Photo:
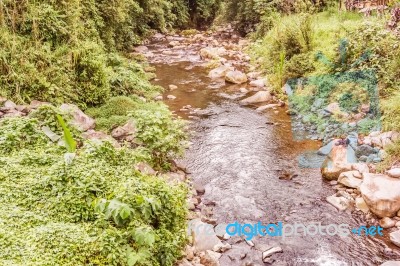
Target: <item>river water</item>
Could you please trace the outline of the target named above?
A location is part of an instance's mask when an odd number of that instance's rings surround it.
[[[256,223],[260,221],[264,224],[280,222],[288,224],[301,223],[306,224],[319,223],[323,225],[334,224],[349,224],[352,229],[365,224],[363,217],[351,209],[341,213],[324,200],[335,192],[331,185],[322,179],[319,169],[307,169],[299,166],[298,157],[306,151],[318,149],[320,143],[315,141],[295,141],[291,129],[291,121],[284,108],[262,113],[256,112],[253,107],[241,106],[237,101],[247,95],[239,92],[237,85],[228,85],[223,81],[212,81],[207,76],[207,72],[198,54],[201,44],[195,44],[188,47],[175,49],[168,48],[165,42],[148,45],[154,55],[149,60],[156,69],[157,79],[153,82],[166,88],[171,84],[177,85],[178,89],[166,92],[164,96],[171,94],[178,97],[174,100],[165,100],[166,104],[178,115],[190,121],[193,132],[191,139],[192,144],[186,153],[184,160],[194,181],[205,186],[206,191],[202,198],[201,205],[212,211],[212,217],[219,223]],[[275,262],[271,265],[378,265],[383,262],[400,258],[395,248],[389,244],[387,237],[381,238],[352,235],[346,237],[330,236],[258,237],[252,240],[256,247],[251,247],[237,236],[227,241],[234,245],[232,249],[224,253],[220,260],[221,266],[250,265],[264,265],[261,259],[261,251],[269,247],[278,245],[282,247],[283,253],[274,255]],[[202,109],[194,115],[180,109],[187,105]],[[292,180],[279,179],[285,175],[297,175]]]

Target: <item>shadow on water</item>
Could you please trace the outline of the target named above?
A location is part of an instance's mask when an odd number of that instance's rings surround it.
[[[365,225],[365,221],[351,210],[340,212],[326,202],[325,197],[336,193],[330,185],[322,180],[319,169],[310,169],[299,167],[297,157],[307,151],[318,149],[320,143],[315,141],[295,141],[292,135],[290,118],[282,107],[277,112],[271,111],[264,113],[259,113],[249,107],[240,106],[237,101],[246,94],[238,92],[239,87],[226,85],[224,81],[211,81],[206,75],[206,70],[197,54],[198,47],[191,49],[174,51],[166,56],[163,52],[168,48],[163,44],[150,46],[155,57],[149,61],[156,67],[157,80],[153,82],[166,88],[171,84],[178,86],[177,90],[165,92],[165,96],[172,94],[178,98],[164,101],[176,114],[184,118],[192,117],[189,111],[180,111],[183,106],[190,105],[194,108],[201,108],[199,119],[194,120],[192,124],[195,133],[192,138],[192,146],[187,152],[184,159],[194,180],[205,186],[206,191],[202,198],[202,206],[213,206],[213,217],[220,223],[231,223],[237,221],[241,223],[256,223],[260,221],[264,224],[282,222],[288,224],[302,223],[307,225],[312,223],[331,224],[348,224],[353,228]],[[400,258],[399,254],[388,250],[388,240],[355,235],[345,237],[335,236],[299,236],[283,238],[273,237],[254,237],[253,242],[257,245],[253,249],[235,236],[227,242],[234,244],[232,249],[224,253],[220,261],[221,265],[243,265],[245,259],[250,259],[257,265],[263,265],[260,250],[275,245],[280,245],[284,252],[275,256],[276,265],[378,265],[387,260]],[[283,172],[297,176],[291,180],[279,179]],[[236,256],[238,252],[247,254],[243,261]]]

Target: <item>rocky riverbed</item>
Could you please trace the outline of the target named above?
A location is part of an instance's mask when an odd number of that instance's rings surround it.
[[[331,146],[321,148],[321,142],[307,139],[295,140],[292,129],[293,121],[285,104],[275,97],[268,87],[268,81],[250,62],[245,50],[249,42],[240,38],[229,29],[220,29],[215,32],[194,34],[189,36],[176,35],[168,36],[157,34],[149,45],[136,48],[136,52],[144,54],[156,70],[155,84],[163,86],[166,90],[164,94],[157,96],[156,100],[164,100],[176,114],[191,121],[193,131],[192,143],[183,160],[179,162],[189,175],[189,183],[193,188],[193,196],[187,200],[192,212],[188,220],[191,229],[199,225],[214,228],[210,237],[193,230],[189,232],[191,244],[187,246],[185,257],[178,265],[328,265],[377,265],[400,258],[397,238],[400,218],[397,214],[398,208],[397,169],[396,165],[385,175],[376,174],[375,165],[384,155],[383,147],[397,138],[397,133],[376,132],[369,136],[352,136],[357,145],[352,151],[355,162],[343,162],[342,158],[351,152],[350,145],[335,145],[340,140],[331,140]],[[315,237],[302,235],[285,238],[262,237],[258,236],[249,241],[239,236],[229,237],[221,230],[226,224],[236,222],[243,223],[298,223],[347,224],[351,227],[379,225],[385,228],[383,237],[368,237],[352,234],[346,237],[332,236]],[[320,168],[306,168],[302,161],[310,151],[320,156],[317,160],[320,166],[328,154],[325,164],[334,167],[322,168],[322,178]]]

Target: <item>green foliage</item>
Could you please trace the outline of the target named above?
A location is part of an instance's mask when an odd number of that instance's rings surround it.
[[[57,114],[57,119],[63,130],[63,135],[65,144],[67,149],[69,153],[74,153],[76,150],[77,143],[76,142],[73,138],[72,134],[63,118],[62,117],[62,116]]]
[[[89,142],[77,151],[74,161],[66,170],[63,158],[65,149],[50,141],[41,130],[39,122],[32,118],[11,118],[0,120],[1,149],[0,162],[0,179],[2,183],[0,187],[0,219],[4,222],[0,232],[0,242],[3,248],[0,253],[0,264],[7,265],[172,265],[181,254],[181,249],[185,243],[186,205],[186,197],[187,189],[182,185],[172,186],[160,177],[142,175],[131,167],[141,160],[142,156],[140,149],[115,149],[108,143],[92,146]]]
[[[400,100],[400,93],[396,92],[393,96],[387,99],[383,100],[382,101],[383,117],[382,115],[383,129],[386,130],[393,130],[399,132],[400,132],[400,104],[399,106]]]
[[[146,104],[147,109],[141,108],[129,113],[134,118],[137,132],[136,138],[152,151],[157,164],[163,167],[168,167],[168,165],[163,165],[170,158],[182,154],[184,146],[183,145],[187,138],[187,136],[184,131],[185,124],[183,120],[178,119],[174,119],[168,109],[163,105],[156,103]]]

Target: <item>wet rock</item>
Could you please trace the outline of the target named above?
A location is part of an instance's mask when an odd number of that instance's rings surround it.
[[[396,178],[400,178],[400,168],[394,168],[389,170],[388,169],[387,174],[391,177]]]
[[[277,246],[278,247],[273,247],[269,249],[262,252],[262,258],[263,262],[267,262],[266,260],[273,255],[277,253],[282,253],[283,251],[281,247]]]
[[[205,193],[205,187],[201,184],[197,182],[194,182],[193,186],[196,191],[201,194]]]
[[[185,252],[186,259],[191,260],[193,260],[194,256],[194,247],[190,246],[191,245],[186,245]]]
[[[390,233],[390,239],[392,243],[399,247],[400,247],[400,230],[397,230],[397,231]]]
[[[222,244],[219,244],[215,246],[214,245],[213,251],[216,252],[222,252],[222,253],[227,251],[228,250],[232,248],[232,246],[231,245],[227,243],[226,244],[220,243]]]
[[[318,150],[318,155],[325,156],[327,156],[331,151],[333,147],[334,143],[334,141],[329,142],[327,145],[326,145],[322,147]]]
[[[176,265],[179,266],[193,266],[192,262],[191,264],[187,259],[183,259],[179,261],[178,261]]]
[[[16,109],[17,105],[13,102],[11,100],[7,100],[4,104],[4,107],[10,110],[12,109]]]
[[[357,147],[355,152],[357,157],[366,156],[368,157],[370,155],[375,153],[375,152],[374,148],[368,145],[364,144]]]
[[[212,79],[224,78],[227,74],[228,72],[233,70],[233,67],[223,65],[214,69],[209,72],[208,77]]]
[[[266,110],[275,108],[279,107],[279,104],[266,104],[268,105],[261,106],[256,109],[256,111],[261,112]]]
[[[134,139],[136,134],[136,129],[135,124],[133,120],[129,120],[124,126],[121,126],[114,129],[111,134],[112,137],[120,141],[126,141],[130,142],[135,140]]]
[[[198,252],[204,251],[208,250],[213,250],[214,246],[218,245],[222,243],[221,241],[216,235],[211,225],[204,223],[199,219],[195,219],[195,220],[190,221],[190,225],[189,227],[190,231],[190,235],[194,236],[193,237],[193,245],[197,253]]]
[[[267,91],[260,91],[254,94],[254,95],[244,99],[239,102],[242,104],[249,104],[256,103],[267,102],[272,100],[272,95]]]
[[[400,266],[400,261],[388,261],[384,263],[379,266]]]
[[[361,174],[357,171],[347,171],[349,172],[345,172],[341,173],[337,181],[347,187],[352,188],[359,188],[362,182],[362,178]]]
[[[175,100],[176,98],[177,97],[173,95],[169,95],[168,94],[167,99],[171,100]]]
[[[367,205],[362,197],[359,197],[355,199],[355,204],[356,208],[364,213],[368,213],[369,211],[369,209]]]
[[[333,145],[332,149],[329,155],[325,160],[322,166],[321,171],[323,177],[328,180],[337,180],[340,174],[344,172],[350,171],[352,169],[352,165],[353,164],[349,163],[355,159],[349,158],[349,150],[345,147],[341,145],[337,146]]]
[[[168,86],[170,91],[172,91],[178,89],[178,86],[171,84]]]
[[[334,206],[336,208],[340,211],[344,211],[345,210],[349,207],[350,203],[350,202],[347,198],[343,197],[330,196],[326,198],[327,202]]]
[[[371,211],[375,214],[380,217],[393,217],[400,209],[400,179],[388,177],[387,175],[379,174],[363,173],[363,182],[360,187],[361,194]]]
[[[392,218],[386,217],[385,217],[380,220],[379,219],[379,224],[382,228],[387,229],[394,227],[396,223],[396,221],[391,219]]]
[[[211,47],[207,47],[200,50],[200,55],[202,59],[217,59],[221,56],[225,55],[226,53],[226,49],[222,47],[215,47],[217,48]]]
[[[200,262],[205,266],[218,266],[220,265],[219,260],[222,255],[222,254],[209,250],[208,250],[204,252],[206,253],[200,255]]]
[[[144,46],[138,46],[134,48],[134,51],[137,53],[145,53],[149,51],[148,47]]]
[[[90,129],[94,129],[95,125],[95,120],[92,118],[83,113],[76,105],[70,104],[63,104],[60,106],[60,110],[73,116],[72,123],[73,127],[74,126],[79,130],[83,132],[88,130]]]
[[[143,174],[148,175],[156,175],[157,172],[148,164],[145,162],[140,162],[135,165],[135,169]]]
[[[159,95],[155,97],[154,100],[158,101],[162,101],[163,100],[163,96],[161,95]]]
[[[232,83],[237,84],[241,84],[247,82],[247,77],[243,72],[239,71],[230,71],[226,73],[225,78],[226,81]]]
[[[259,79],[252,81],[248,84],[251,86],[261,88],[265,87],[266,83],[265,79]]]

